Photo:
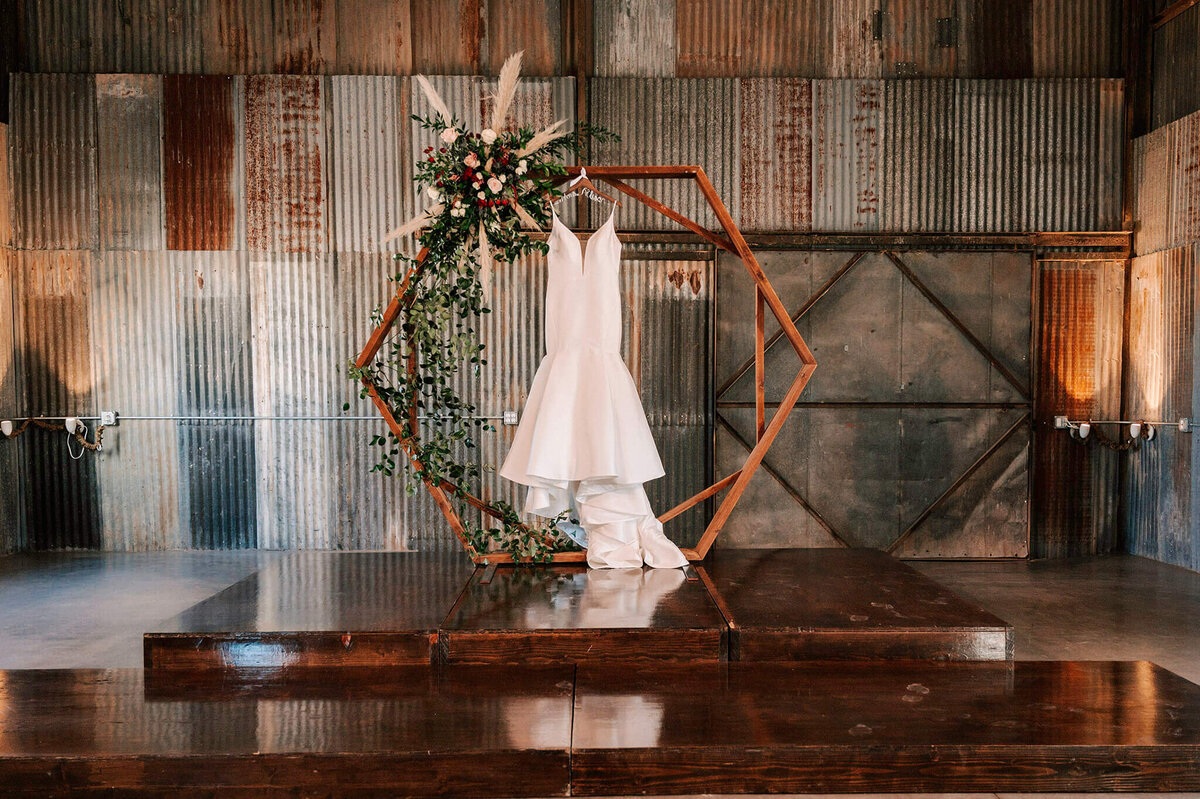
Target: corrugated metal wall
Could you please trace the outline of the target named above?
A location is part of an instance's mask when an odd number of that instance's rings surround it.
[[[1120,545],[1118,468],[1121,462],[1117,453],[1094,445],[1081,445],[1053,426],[1054,415],[1066,415],[1073,419],[1119,419],[1121,411],[1122,339],[1126,261],[1068,259],[1039,262],[1038,356],[1034,488],[1034,519],[1039,528],[1032,554],[1039,557],[1068,557],[1111,551]]]
[[[1196,266],[1200,263],[1200,111],[1163,125],[1134,143],[1135,258],[1130,279],[1129,328],[1129,368],[1126,375],[1126,400],[1129,417],[1170,420],[1182,417],[1193,418],[1200,405],[1200,384],[1195,366],[1197,354],[1196,325],[1200,284]],[[1193,510],[1200,506],[1200,471],[1193,436],[1164,428],[1159,439],[1128,456],[1125,474],[1125,518],[1129,551],[1200,570],[1200,516]],[[1160,35],[1200,9],[1196,7],[1158,31]],[[1156,83],[1155,108],[1157,117],[1158,87]]]
[[[24,71],[42,72],[390,74],[494,74],[509,53],[524,48],[528,74],[548,76],[574,73],[570,52],[582,48],[590,53],[592,74],[611,77],[984,77],[1119,77],[1122,73],[1119,38],[1120,0],[828,0],[594,0],[583,5],[561,0],[347,0],[315,3],[292,0],[100,0],[19,0],[17,12]]]
[[[1200,6],[1193,6],[1152,33],[1153,58],[1151,112],[1151,128],[1157,128],[1200,110]]]
[[[12,234],[12,205],[8,151],[9,125],[0,123],[0,171],[0,408],[17,408],[19,391],[17,382],[15,325],[16,277],[14,253],[11,248]],[[0,484],[7,487],[0,495],[0,555],[23,548],[25,528],[21,486],[21,453],[16,445],[0,441]]]

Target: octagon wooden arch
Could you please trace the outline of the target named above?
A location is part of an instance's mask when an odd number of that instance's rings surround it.
[[[742,467],[657,517],[664,523],[722,491],[729,489],[694,549],[682,549],[690,561],[703,560],[799,398],[816,367],[816,361],[703,169],[698,166],[590,166],[587,173],[675,222],[719,248],[739,257],[756,286],[755,319],[755,378],[756,440]],[[764,323],[768,308],[779,324],[781,332],[799,356],[801,367],[770,420],[766,419]],[[625,182],[630,179],[694,180],[723,228],[724,235],[708,229]],[[423,249],[404,277],[355,364],[362,369],[374,359],[411,296],[409,290],[419,276],[427,252]],[[477,564],[513,562],[509,553],[478,552],[466,536],[465,527],[450,498],[455,488],[447,482],[436,484],[426,478],[425,485],[471,559]],[[363,379],[366,390],[418,473],[423,469],[410,443],[420,435],[415,408],[411,408],[403,425],[399,422],[368,377]],[[556,552],[552,562],[585,562],[586,552]],[[498,518],[497,513],[479,498],[469,494],[461,499],[483,512]],[[581,167],[568,167],[564,181],[580,173]],[[411,375],[417,370],[416,360],[411,355],[407,366]]]

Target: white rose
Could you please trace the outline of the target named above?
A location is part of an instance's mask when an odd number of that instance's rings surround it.
[[[500,174],[499,179],[501,183],[506,183],[507,179],[507,175],[501,175]]]
[[[502,182],[497,177],[492,177],[486,182],[489,189],[493,194],[497,194],[502,190],[503,186]]]
[[[528,170],[528,163],[526,159],[521,159],[519,162],[519,167],[523,170]]]
[[[440,135],[441,140],[448,144],[453,144],[459,136],[459,133],[453,128],[445,128]]]
[[[439,200],[440,194],[436,188],[431,186],[427,190],[427,194],[431,200],[435,201],[435,202]]]
[[[490,128],[485,128],[480,132],[480,137],[483,142],[488,145],[492,144],[497,139],[497,132]]]
[[[477,191],[477,197],[482,200],[485,196],[485,195],[483,191],[479,191],[478,193]]]
[[[473,169],[479,166],[479,161],[475,153],[471,152],[463,159],[463,163],[469,168]]]

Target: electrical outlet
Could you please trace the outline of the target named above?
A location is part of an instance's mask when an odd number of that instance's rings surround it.
[[[118,415],[116,411],[100,411],[100,425],[106,427],[115,426],[117,423]]]
[[[518,412],[511,410],[507,410],[503,412],[503,424],[508,426],[518,425]]]
[[[1186,416],[1179,419],[1178,426],[1179,431],[1185,433],[1192,433],[1192,420]]]
[[[1054,429],[1067,429],[1069,426],[1069,421],[1067,416],[1054,416]]]

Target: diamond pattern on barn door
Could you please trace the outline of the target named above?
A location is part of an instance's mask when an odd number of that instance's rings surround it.
[[[914,557],[1021,556],[1027,554],[1030,438],[1030,332],[1032,260],[1028,253],[763,252],[759,260],[820,363],[805,393],[723,535],[726,546],[866,546]],[[717,359],[717,466],[743,456],[754,439],[753,328],[744,321],[754,297],[735,277],[740,264],[730,259],[718,263]],[[767,323],[766,398],[777,402],[786,387],[774,377],[792,369],[795,356],[772,344],[777,329]]]

